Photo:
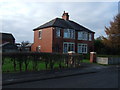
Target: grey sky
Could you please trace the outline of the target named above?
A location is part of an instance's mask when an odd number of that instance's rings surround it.
[[[104,28],[105,26],[109,26],[109,22],[113,20],[114,16],[118,13],[118,3],[116,2],[55,2],[23,2],[17,1],[15,2],[4,2],[0,3],[0,22],[1,20],[0,25],[2,25],[2,29],[1,32],[12,33],[16,39],[16,42],[28,41],[33,42],[34,38],[34,34],[33,29],[57,17],[61,18],[61,16],[63,13],[63,11],[65,11],[69,13],[70,17],[70,19],[86,27],[95,32],[95,37],[97,37],[101,35],[105,36]]]

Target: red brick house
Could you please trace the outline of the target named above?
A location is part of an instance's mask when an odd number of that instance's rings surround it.
[[[34,42],[32,46],[32,51],[49,52],[54,53],[52,52],[67,53],[69,51],[73,51],[77,53],[87,53],[91,51],[93,51],[94,47],[93,43],[94,37],[94,33],[96,33],[71,20],[69,20],[69,16],[68,13],[64,12],[62,16],[62,18],[56,18],[38,27],[34,29],[33,28],[34,34]]]

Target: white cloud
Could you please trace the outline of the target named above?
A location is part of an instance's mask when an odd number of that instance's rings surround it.
[[[117,13],[117,3],[109,2],[100,3],[94,2],[72,2],[69,3],[65,2],[57,3],[53,2],[49,3],[41,2],[29,2],[16,1],[12,2],[2,2],[0,5],[0,20],[2,23],[0,22],[0,25],[2,25],[3,32],[12,32],[15,37],[17,42],[26,41],[34,42],[33,41],[33,33],[32,29],[45,23],[56,17],[61,17],[62,14],[64,10],[70,13],[70,19],[75,21],[80,24],[93,30],[97,33],[95,34],[96,38],[98,36],[101,34],[105,35],[104,32],[104,26],[109,25],[109,21],[112,20],[113,16],[115,16]]]
[[[29,2],[73,2],[73,0],[43,0],[45,1],[41,0],[22,0],[20,1]],[[118,2],[120,0],[74,0],[74,2]],[[7,1],[12,2],[17,1],[15,0],[1,0],[1,2],[4,1],[5,2],[9,2]]]

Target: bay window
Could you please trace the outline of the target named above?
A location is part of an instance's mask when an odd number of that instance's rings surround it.
[[[74,39],[75,37],[75,30],[71,29],[64,29],[64,38],[69,38]]]
[[[74,43],[70,42],[64,42],[63,45],[63,53],[68,53],[70,51],[74,51],[75,49],[74,50],[75,46]]]
[[[88,33],[84,31],[79,31],[78,34],[78,40],[88,40]]]
[[[87,44],[79,43],[78,46],[78,53],[87,53]]]

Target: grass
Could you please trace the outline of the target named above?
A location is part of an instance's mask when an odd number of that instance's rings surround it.
[[[14,72],[12,73],[19,72],[19,64],[17,63],[20,63],[16,61],[17,65],[16,63],[16,71],[14,71],[14,69],[13,62],[8,58],[6,58],[3,65],[2,66],[2,72],[5,73]],[[44,61],[38,61],[37,64],[37,70],[46,70],[45,63]],[[28,64],[28,71],[33,71],[33,63],[31,59]],[[59,68],[59,62],[55,62],[53,68]],[[90,60],[89,59],[86,59],[82,60],[82,63],[90,63]],[[23,62],[22,66],[22,70],[24,73],[25,69],[25,65]],[[61,62],[61,66],[64,67],[66,66],[64,62]],[[50,69],[50,65],[48,63],[48,69]],[[67,66],[70,67],[70,65]]]
[[[85,63],[90,63],[90,60],[88,59],[83,59],[82,62]]]
[[[2,72],[19,72],[19,65],[17,61],[15,62],[17,63],[16,66],[16,71],[14,71],[14,69],[13,62],[8,58],[7,57],[4,61],[4,64],[2,66]],[[46,63],[42,61],[38,61],[37,64],[37,70],[46,70],[45,64]],[[33,71],[33,62],[31,61],[29,61],[28,66],[28,71]],[[59,63],[57,62],[56,61],[53,67],[56,68],[60,67],[59,66]],[[23,62],[22,67],[22,71],[25,71],[25,65]],[[65,66],[64,62],[62,62],[61,65],[64,66]],[[50,69],[50,65],[48,65],[48,69]]]

